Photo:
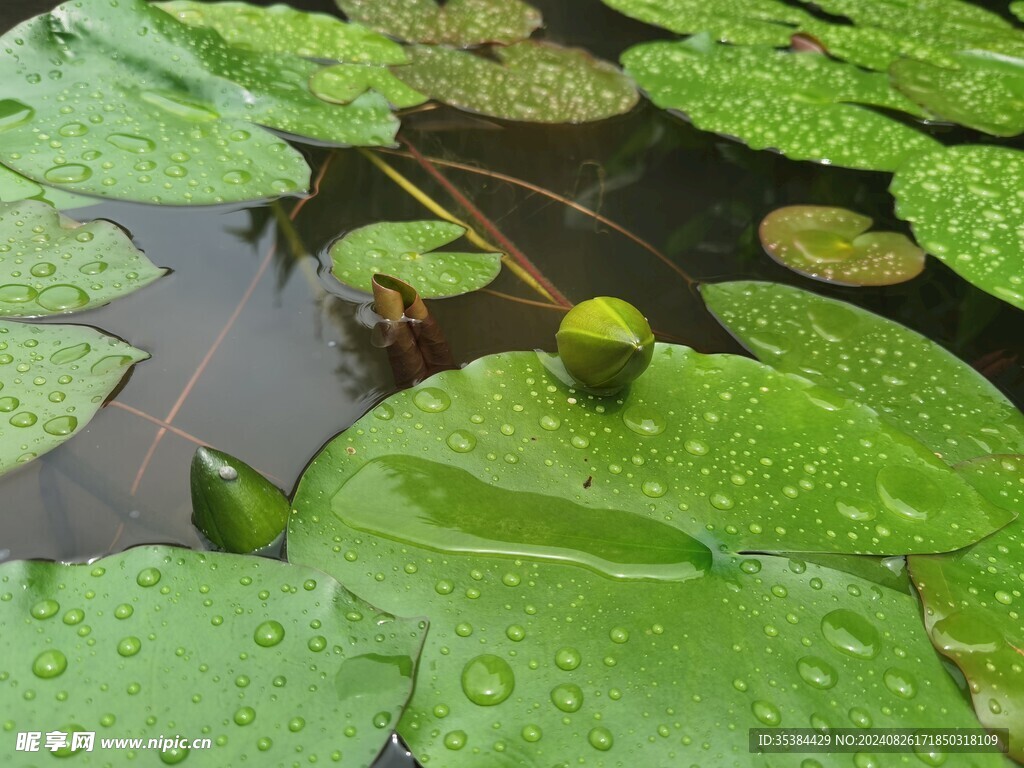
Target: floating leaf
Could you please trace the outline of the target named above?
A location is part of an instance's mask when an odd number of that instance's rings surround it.
[[[780,370],[800,376],[869,405],[893,425],[916,438],[951,464],[990,453],[1024,453],[1024,416],[979,373],[935,343],[901,325],[857,307],[788,286],[770,283],[740,281],[702,286],[704,300],[721,322],[758,358]]]
[[[333,274],[343,284],[370,293],[373,275],[380,273],[394,276],[414,286],[422,298],[439,298],[459,295],[480,289],[495,279],[501,268],[501,254],[440,252],[434,250],[457,240],[466,230],[458,225],[441,221],[413,221],[409,222],[382,222],[365,226],[350,232],[331,246],[330,253],[333,263]]]
[[[908,522],[882,507],[888,481],[910,454],[924,478],[934,460],[865,410],[740,357],[704,357],[680,347],[659,346],[651,367],[620,400],[577,394],[545,369],[553,360],[527,352],[490,356],[391,397],[331,443],[303,475],[288,533],[290,559],[327,570],[391,606],[410,606],[433,617],[420,677],[399,731],[421,761],[456,768],[485,765],[645,765],[762,765],[762,756],[746,756],[749,726],[969,726],[975,719],[921,633],[914,599],[830,569],[770,556],[742,557],[727,551],[814,542],[821,548],[848,552],[889,524],[901,544],[951,533],[948,520]],[[832,509],[845,492],[870,494],[877,519],[860,524]],[[977,755],[963,765],[999,765],[1000,755]],[[889,497],[890,504],[916,491],[905,485]],[[953,505],[959,526],[967,506]]]
[[[314,74],[310,81],[310,89],[318,98],[331,103],[348,104],[369,90],[375,91],[385,98],[393,108],[408,108],[427,101],[427,96],[411,88],[385,68],[373,66],[341,64],[324,68]]]
[[[1010,756],[1024,762],[1024,735],[1018,726],[1024,719],[1024,621],[1021,610],[1024,590],[1024,456],[988,456],[961,464],[957,469],[991,501],[1020,516],[999,532],[964,550],[944,556],[916,556],[909,558],[911,572],[925,606],[925,623],[935,646],[960,667],[967,679],[979,719],[988,728],[1010,728]]]
[[[759,233],[762,246],[774,260],[798,273],[825,282],[861,286],[890,285],[910,280],[922,272],[925,261],[925,253],[903,234],[890,232],[868,232],[873,220],[847,209],[823,206],[802,205],[779,208],[767,215],[761,223]]]
[[[388,723],[397,719],[409,695],[425,623],[394,618],[356,597],[321,572],[269,560],[164,547],[144,547],[83,565],[11,561],[0,566],[0,625],[9,644],[0,663],[0,699],[10,730],[95,732],[95,751],[79,754],[76,761],[95,766],[109,757],[99,740],[110,737],[148,740],[162,736],[210,739],[209,751],[193,749],[191,764],[289,764],[299,752],[305,760],[369,767],[389,735]],[[176,748],[148,756],[144,764],[177,764],[189,757],[189,749]]]
[[[1022,21],[1024,21],[1024,1],[1018,0],[1009,4],[1009,9],[1013,15]]]
[[[28,177],[66,189],[107,197],[167,204],[202,204],[256,199],[301,191],[308,184],[309,169],[300,153],[259,125],[323,141],[341,144],[391,144],[398,123],[381,97],[368,93],[349,106],[331,105],[313,96],[306,83],[319,66],[294,56],[258,53],[230,47],[213,31],[189,27],[142,0],[77,0],[23,23],[0,38],[0,83],[0,161]]]
[[[528,38],[542,23],[540,12],[520,0],[447,0],[442,4],[434,0],[335,0],[348,18],[403,41],[439,44],[448,44],[464,47],[493,42],[507,44]]]
[[[58,189],[41,185],[0,164],[0,203],[16,202],[24,200],[38,200],[61,210],[67,210],[97,204],[97,200]]]
[[[983,52],[966,51],[953,56],[950,66],[940,66],[926,62],[909,59],[896,60],[890,67],[890,75],[896,87],[914,101],[938,117],[998,136],[1014,136],[1024,132],[1024,59],[1008,59]]]
[[[603,0],[604,4],[632,18],[685,35],[707,32],[717,40],[736,44],[763,45],[778,47],[788,47],[793,34],[799,31],[802,24],[811,20],[810,14],[800,8],[772,0],[717,0],[713,4],[702,0]]]
[[[975,286],[1019,308],[1024,310],[1024,229],[1021,225],[1024,210],[1021,191],[1024,187],[1024,153],[1010,148],[966,145],[951,147],[910,157],[896,172],[890,190],[897,200],[896,214],[911,224],[917,243]]]
[[[584,50],[528,41],[493,50],[497,61],[477,55],[441,47],[417,46],[410,48],[411,64],[393,69],[394,74],[410,86],[434,99],[471,112],[509,120],[548,123],[579,123],[599,120],[628,112],[637,102],[638,96],[632,83],[613,65],[594,58]]]
[[[94,308],[151,283],[167,271],[154,266],[119,227],[102,219],[82,225],[62,215],[50,206],[40,201],[24,201],[15,203],[0,203],[0,316],[27,317],[59,314]]]
[[[623,65],[657,106],[683,113],[697,128],[736,137],[754,149],[774,148],[788,157],[856,168],[894,170],[905,157],[939,145],[927,135],[863,106],[870,105],[913,113],[919,111],[912,102],[890,90],[887,77],[812,54],[790,54],[762,46],[726,46],[710,44],[706,39],[694,38],[685,42],[660,42],[640,44],[627,50],[622,56]]]
[[[133,364],[148,358],[147,354],[118,340],[86,327],[68,325],[32,325],[0,320],[0,475],[58,446],[85,426]]]

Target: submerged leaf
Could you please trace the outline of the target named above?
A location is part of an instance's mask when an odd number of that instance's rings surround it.
[[[32,325],[0,320],[0,475],[58,446],[83,428],[134,363],[148,358],[148,354],[90,328],[70,325]]]
[[[390,275],[410,284],[425,298],[440,298],[460,295],[482,288],[495,279],[501,269],[501,253],[460,253],[434,250],[457,240],[466,230],[458,225],[441,221],[414,221],[410,222],[382,222],[365,226],[350,232],[330,247],[334,276],[343,284],[368,293],[372,292],[372,278],[377,273]]]
[[[1024,236],[1022,194],[1024,187],[1024,152],[1004,147],[963,145],[912,156],[897,170],[889,189],[897,199],[896,214],[911,224],[916,239],[921,246],[975,286],[1020,309],[1024,309]]]
[[[486,43],[510,44],[528,37],[542,22],[540,12],[521,0],[446,0],[443,4],[437,0],[335,0],[348,18],[403,41],[438,44],[448,44],[465,47]]]
[[[393,69],[394,74],[410,86],[434,99],[471,112],[509,120],[548,123],[580,123],[599,120],[628,112],[637,102],[638,96],[632,83],[613,65],[595,58],[581,49],[567,48],[548,43],[525,41],[494,50],[496,61],[473,54],[442,47],[416,46],[410,49],[411,64]]]
[[[409,697],[425,623],[392,617],[356,597],[320,571],[258,558],[197,552],[169,547],[143,547],[83,565],[15,561],[0,565],[0,626],[8,643],[0,664],[0,703],[10,728],[17,731],[50,730],[95,733],[95,752],[78,754],[75,762],[97,766],[104,758],[99,739],[112,736],[142,740],[143,744],[160,734],[210,739],[208,750],[175,748],[148,755],[145,764],[264,765],[289,763],[299,751],[305,760],[365,767],[372,764]]]
[[[890,232],[867,232],[872,223],[871,219],[846,209],[824,206],[800,205],[780,208],[768,214],[761,223],[759,233],[762,246],[774,260],[798,273],[825,282],[861,286],[890,285],[910,280],[922,272],[925,261],[925,253],[903,234]]]
[[[727,46],[711,44],[705,39],[694,38],[685,42],[649,42],[629,48],[622,56],[624,67],[657,106],[684,114],[698,128],[737,138],[755,149],[776,149],[787,157],[855,168],[892,171],[911,154],[938,146],[929,136],[866,107],[875,106],[916,114],[919,110],[912,102],[890,90],[887,77],[812,54],[791,54],[760,46]]]
[[[101,220],[81,224],[61,215],[51,206],[39,201],[25,201],[14,203],[0,203],[0,317],[27,317],[59,314],[95,308],[149,284],[167,271],[156,267],[134,245],[125,232],[112,223]]]
[[[709,308],[734,336],[764,362],[780,370],[801,376],[873,407],[885,420],[918,439],[950,464],[992,453],[1024,453],[1024,417],[998,390],[970,366],[930,340],[901,325],[852,305],[780,284],[742,281],[702,285],[702,295]]]

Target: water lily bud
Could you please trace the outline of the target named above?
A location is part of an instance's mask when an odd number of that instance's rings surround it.
[[[194,525],[216,546],[228,552],[244,554],[253,552],[273,542],[283,531],[287,521],[290,506],[282,492],[247,464],[225,453],[201,446],[193,457],[190,475]]]
[[[632,304],[613,297],[599,297],[577,304],[564,318],[556,335],[558,352],[567,371],[581,387],[596,394],[605,395],[614,393],[640,376],[651,362],[654,348],[654,336],[646,319]]]

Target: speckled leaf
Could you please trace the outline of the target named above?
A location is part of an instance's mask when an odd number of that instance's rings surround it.
[[[632,18],[685,35],[706,32],[719,41],[737,44],[753,44],[780,47],[789,46],[791,36],[813,18],[800,8],[775,0],[717,0],[712,3],[701,0],[603,0],[604,4]]]
[[[701,290],[706,303],[724,325],[762,361],[871,406],[890,423],[919,440],[951,464],[990,453],[1024,453],[1024,416],[978,372],[933,342],[899,324],[852,305],[780,284],[741,281],[704,285]]]
[[[913,279],[924,269],[925,253],[903,234],[891,232],[867,232],[872,223],[871,219],[846,209],[826,206],[800,205],[775,209],[762,220],[759,231],[762,246],[772,258],[795,272],[821,281],[854,286],[891,285]]]
[[[803,530],[840,549],[850,546],[849,525],[825,523],[790,526],[766,496],[753,500],[806,455],[822,491],[834,469],[853,484],[861,469],[833,464],[835,450],[822,454],[812,423],[820,420],[855,444],[861,421],[874,415],[845,405],[838,414],[813,405],[801,384],[742,358],[706,358],[679,347],[663,347],[623,402],[575,394],[546,372],[543,359],[529,352],[492,356],[392,397],[330,444],[308,469],[297,492],[289,532],[289,558],[332,573],[392,609],[411,607],[433,618],[415,693],[398,729],[422,763],[451,767],[506,766],[762,766],[765,758],[746,752],[749,726],[970,726],[974,716],[926,642],[914,599],[846,574],[782,557],[729,555],[728,549],[765,546],[785,526],[797,540]],[[903,452],[876,421],[877,450],[862,453],[865,460]],[[786,416],[762,431],[742,422],[746,412]],[[787,504],[816,504],[807,483],[791,497],[777,494]],[[965,756],[963,766],[1000,765],[998,756]],[[773,440],[786,423],[795,429],[782,438],[794,451]]]
[[[774,149],[792,158],[873,170],[894,170],[906,156],[939,145],[927,135],[861,105],[873,105],[913,113],[919,109],[911,102],[890,89],[886,75],[869,72],[814,54],[790,54],[762,46],[727,46],[710,44],[707,39],[693,38],[685,42],[657,42],[637,45],[623,53],[623,65],[657,106],[682,113],[699,128],[737,138],[755,149]]]
[[[0,203],[15,202],[25,200],[38,200],[61,210],[67,210],[94,205],[98,200],[80,195],[76,195],[56,188],[39,184],[0,164]]]
[[[381,97],[369,93],[348,106],[331,105],[313,96],[306,83],[319,66],[292,55],[258,53],[230,47],[213,31],[185,26],[142,0],[121,0],[115,7],[107,0],[78,0],[23,23],[0,39],[0,161],[22,174],[65,189],[109,197],[167,204],[200,204],[257,199],[304,190],[310,170],[299,153],[260,125],[326,142],[342,144],[391,144],[398,123]]]
[[[897,199],[896,214],[910,223],[918,243],[975,286],[1019,308],[1024,309],[1024,201],[1024,152],[1002,147],[964,145],[912,156],[895,174],[889,189]]]
[[[134,363],[149,358],[148,354],[90,328],[70,325],[34,325],[0,320],[0,475],[58,446],[83,428]]]
[[[1024,132],[1024,60],[1012,60],[971,52],[966,52],[954,56],[950,66],[938,66],[930,63],[908,59],[897,60],[890,66],[890,74],[896,87],[914,101],[941,118],[997,136],[1014,136]]]
[[[909,557],[911,574],[924,602],[926,626],[936,647],[960,667],[969,683],[978,717],[989,728],[1009,728],[1011,755],[1024,762],[1024,735],[1019,726],[1024,720],[1024,617],[1021,608],[1024,603],[1024,518],[1019,517],[1009,525],[971,547],[949,555]],[[991,501],[1017,514],[1024,515],[1024,456],[988,456],[961,464],[957,469]]]
[[[359,767],[372,764],[409,696],[425,623],[398,619],[357,598],[322,572],[271,560],[166,547],[141,547],[85,565],[14,561],[0,565],[0,627],[9,644],[0,663],[0,702],[11,731],[95,732],[95,749],[74,753],[76,766],[108,766],[116,752],[99,747],[107,737],[149,739],[164,736],[211,740],[209,749],[180,748],[156,754],[137,753],[141,765],[285,765],[301,754],[304,761]]]
[[[61,314],[98,307],[151,283],[167,271],[156,267],[134,245],[126,233],[114,224],[101,220],[82,224],[63,216],[51,206],[39,201],[24,201],[15,203],[0,203],[0,317],[28,317]]]
[[[528,38],[542,23],[540,12],[520,0],[446,0],[443,5],[435,0],[336,0],[337,4],[348,18],[403,41],[451,45],[466,47],[490,42],[507,44]]]
[[[633,83],[611,64],[594,58],[584,50],[528,41],[493,50],[498,61],[443,47],[416,46],[410,49],[412,61],[410,65],[394,68],[392,72],[410,86],[434,99],[471,112],[509,120],[548,123],[579,123],[599,120],[627,112],[637,103],[638,96]]]
[[[411,88],[384,67],[365,65],[339,64],[321,69],[311,78],[309,83],[311,91],[322,100],[340,104],[348,104],[369,90],[375,91],[385,98],[393,108],[402,109],[418,105],[428,100],[427,96]]]
[[[347,234],[331,246],[330,253],[333,263],[333,275],[344,284],[370,294],[373,275],[378,273],[390,275],[410,284],[424,298],[439,298],[459,295],[480,289],[495,279],[501,268],[501,253],[460,253],[434,250],[457,240],[466,230],[458,225],[441,221],[414,221],[409,222],[382,222],[362,227]]]
[[[1009,4],[1009,9],[1013,15],[1022,21],[1024,21],[1024,2],[1018,0]]]

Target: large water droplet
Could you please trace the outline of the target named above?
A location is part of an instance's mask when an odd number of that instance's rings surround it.
[[[448,409],[451,404],[451,400],[448,394],[444,391],[435,387],[424,387],[417,390],[413,396],[413,402],[416,407],[422,411],[429,413],[435,413],[442,412]]]
[[[832,688],[838,680],[838,675],[834,667],[822,658],[815,656],[802,657],[798,662],[797,668],[801,678],[809,685],[815,688],[826,689]]]
[[[61,675],[67,668],[67,658],[61,651],[54,649],[49,649],[39,654],[32,663],[32,672],[38,677],[44,679],[50,679]]]
[[[253,638],[256,644],[262,647],[272,647],[280,643],[284,638],[285,634],[285,630],[281,623],[275,620],[269,620],[260,624],[254,632]]]
[[[84,182],[92,176],[92,169],[85,165],[74,163],[69,163],[62,165],[55,166],[43,173],[46,180],[54,184],[72,184]]]
[[[639,435],[652,436],[658,435],[665,431],[666,427],[665,419],[654,409],[643,405],[634,405],[625,409],[622,416],[623,421],[628,428]]]
[[[909,520],[926,521],[932,513],[942,512],[945,498],[940,488],[922,472],[905,467],[888,465],[880,469],[876,477],[876,489],[885,507],[892,512]]]
[[[464,667],[461,679],[463,692],[470,701],[481,706],[489,706],[499,704],[510,696],[515,686],[515,676],[510,666],[503,658],[490,654],[484,654],[471,659]]]
[[[89,301],[89,297],[86,292],[75,286],[63,284],[51,286],[40,292],[37,298],[37,303],[46,309],[52,311],[65,311],[85,306]]]
[[[584,698],[584,694],[581,688],[577,685],[571,683],[567,683],[555,687],[551,691],[550,695],[552,703],[560,710],[564,712],[571,713],[578,711],[582,706]]]
[[[826,640],[836,649],[856,658],[868,659],[876,657],[880,650],[880,636],[875,626],[862,616],[848,609],[837,609],[826,615],[821,622],[821,631]]]
[[[30,121],[35,116],[35,110],[29,106],[15,99],[0,99],[0,132],[8,130],[24,124]]]

